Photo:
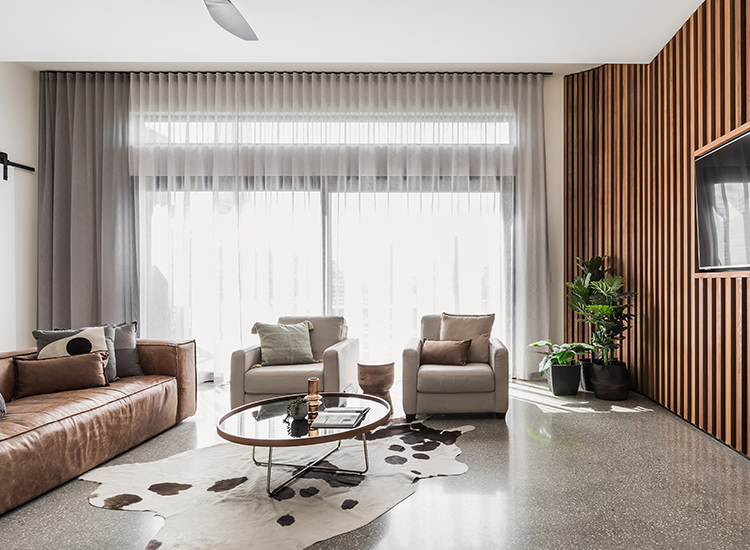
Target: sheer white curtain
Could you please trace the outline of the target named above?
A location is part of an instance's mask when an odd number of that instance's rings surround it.
[[[541,75],[457,74],[311,74],[305,73],[131,74],[131,160],[139,194],[142,331],[147,337],[195,337],[201,351],[202,370],[220,380],[228,368],[230,352],[248,343],[251,324],[288,314],[325,313],[345,315],[352,334],[362,339],[362,358],[397,360],[404,341],[419,332],[419,318],[428,312],[497,313],[495,332],[510,348],[514,376],[527,378],[536,368],[525,352],[526,343],[546,336],[549,318],[542,94]]]

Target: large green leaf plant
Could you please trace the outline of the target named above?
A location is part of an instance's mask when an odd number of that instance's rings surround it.
[[[583,276],[576,276],[573,282],[565,283],[571,291],[568,295],[568,305],[577,315],[577,320],[588,323],[591,328],[591,342],[606,364],[616,360],[614,353],[620,346],[625,337],[624,333],[630,328],[630,322],[634,315],[628,311],[632,305],[626,301],[636,293],[622,291],[625,281],[624,277],[607,275],[604,266],[604,257],[595,256],[587,262],[577,258],[578,267],[583,271]]]

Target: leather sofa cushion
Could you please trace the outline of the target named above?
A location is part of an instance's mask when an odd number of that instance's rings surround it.
[[[6,405],[8,414],[0,423],[0,442],[83,413],[94,412],[112,403],[123,400],[134,394],[165,385],[176,385],[175,378],[167,376],[154,375],[152,376],[134,377],[114,382],[109,386],[37,395],[16,399]]]
[[[307,364],[258,367],[248,370],[245,374],[245,392],[253,394],[274,394],[278,395],[302,393],[307,393],[307,378],[317,376],[320,380],[320,388],[324,387],[323,378],[323,363],[311,363]]]
[[[490,392],[495,390],[494,374],[490,366],[485,363],[468,363],[464,366],[425,364],[420,366],[417,373],[417,391],[423,393],[467,393]]]
[[[47,359],[30,359],[16,358],[16,389],[15,398],[19,398],[33,395],[104,386],[108,385],[105,368],[108,360],[108,354],[105,350],[97,352]]]

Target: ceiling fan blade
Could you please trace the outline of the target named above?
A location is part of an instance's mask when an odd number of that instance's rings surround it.
[[[242,39],[249,41],[257,41],[258,37],[254,32],[240,12],[229,0],[204,0],[210,15],[216,23],[229,32]]]

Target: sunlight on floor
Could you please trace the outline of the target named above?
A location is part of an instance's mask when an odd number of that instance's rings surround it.
[[[592,413],[596,414],[607,413],[627,413],[652,412],[654,410],[639,406],[630,407],[615,405],[608,401],[603,401],[596,399],[593,393],[579,391],[576,396],[554,396],[547,386],[545,382],[534,382],[514,380],[509,383],[509,398],[535,405],[544,413]]]

